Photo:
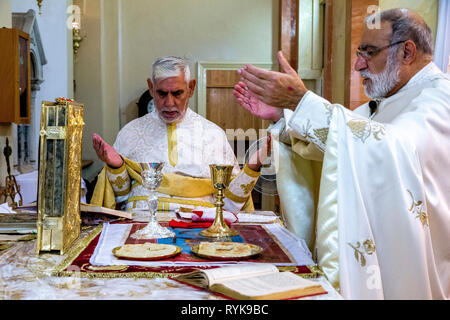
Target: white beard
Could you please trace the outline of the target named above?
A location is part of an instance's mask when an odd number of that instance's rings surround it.
[[[375,74],[370,73],[370,71],[366,69],[360,72],[361,77],[370,79],[371,83],[369,84],[365,84],[364,87],[365,94],[372,99],[385,98],[388,93],[392,90],[399,81],[399,64],[396,56],[397,52],[395,50],[389,54],[386,65],[382,72]]]
[[[176,118],[172,120],[168,120],[163,117],[155,106],[155,112],[157,112],[159,119],[163,122],[167,124],[171,124],[181,122],[184,118],[186,114],[188,106],[189,100],[188,98],[187,100],[184,109],[184,111],[180,112],[179,116]]]

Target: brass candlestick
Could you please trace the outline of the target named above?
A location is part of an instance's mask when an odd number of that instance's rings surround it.
[[[222,208],[224,204],[223,197],[224,199],[224,190],[228,187],[233,169],[233,165],[221,165],[211,164],[210,167],[211,174],[211,178],[214,188],[218,191],[217,193],[215,205],[216,207],[216,215],[215,219],[213,223],[208,229],[202,230],[199,234],[203,236],[210,237],[229,237],[238,235],[239,233],[235,230],[230,229],[224,220],[223,216],[223,212]]]
[[[5,187],[0,187],[0,196],[4,196],[4,200],[6,203],[9,197],[12,201],[11,208],[15,209],[19,206],[23,206],[23,198],[20,192],[20,186],[18,185],[14,175],[11,174],[10,157],[12,154],[12,149],[9,145],[9,140],[10,139],[6,138],[6,145],[3,151],[5,158],[7,166],[7,175],[5,179]],[[18,194],[20,199],[17,204],[15,199]]]

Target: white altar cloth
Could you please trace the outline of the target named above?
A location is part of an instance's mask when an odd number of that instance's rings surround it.
[[[65,259],[66,255],[46,253],[36,256],[35,251],[35,240],[26,242],[19,242],[9,249],[0,253],[0,300],[187,300],[191,301],[198,300],[223,300],[223,298],[204,290],[199,290],[167,278],[157,278],[153,279],[141,278],[87,278],[75,276],[69,277],[56,277],[51,275],[54,268]],[[343,300],[339,294],[323,276],[311,281],[318,281],[329,294],[301,298],[300,300]],[[82,237],[86,236],[88,230],[82,232]]]

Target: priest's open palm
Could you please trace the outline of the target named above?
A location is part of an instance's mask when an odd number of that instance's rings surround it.
[[[250,64],[246,64],[244,68],[238,70],[238,73],[242,76],[241,80],[249,92],[259,100],[267,104],[268,105],[280,108],[288,108],[294,110],[306,92],[308,91],[303,82],[295,70],[291,66],[280,50],[278,53],[278,59],[280,67],[280,72],[267,70],[254,66]]]
[[[103,140],[99,135],[94,133],[93,136],[93,147],[97,154],[98,158],[104,162],[109,166],[115,168],[119,168],[123,163],[122,159],[115,149]]]
[[[275,122],[279,120],[282,117],[283,113],[282,109],[271,106],[264,103],[254,96],[246,89],[246,85],[242,82],[239,82],[234,88],[233,93],[237,100],[240,105],[254,115],[265,120],[271,120]]]

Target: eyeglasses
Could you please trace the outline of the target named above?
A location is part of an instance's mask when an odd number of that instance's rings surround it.
[[[404,41],[399,41],[380,48],[377,48],[373,50],[359,50],[359,48],[356,52],[357,57],[361,57],[366,60],[370,60],[372,58],[381,51],[385,49],[389,48],[393,46],[407,41],[408,40],[402,40]]]

